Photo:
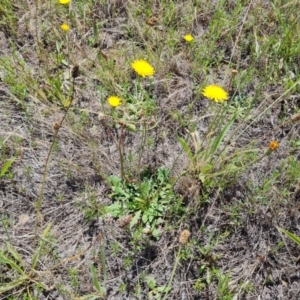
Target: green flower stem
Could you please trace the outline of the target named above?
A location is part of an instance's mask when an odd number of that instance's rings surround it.
[[[66,109],[62,119],[61,120],[54,129],[55,130],[53,140],[47,155],[43,173],[42,180],[41,188],[39,194],[36,207],[37,214],[36,215],[34,233],[34,244],[35,244],[37,237],[37,233],[38,225],[40,217],[40,212],[42,204],[45,185],[50,157],[52,152],[58,135],[59,129],[60,129],[62,125],[71,106],[74,99],[75,87],[75,78],[73,78],[72,93],[71,100],[67,108]]]
[[[167,299],[168,294],[172,284],[174,276],[175,276],[175,273],[177,269],[180,259],[180,255],[182,247],[182,245],[180,245],[179,248],[176,258],[176,259],[172,272],[167,288],[167,290],[163,299],[163,300]]]
[[[143,125],[142,140],[139,152],[138,164],[138,168],[137,169],[138,173],[137,175],[139,176],[141,170],[141,166],[142,156],[146,141],[147,131],[146,121],[144,119]]]
[[[126,179],[125,178],[124,169],[124,142],[125,138],[124,127],[125,125],[122,124],[121,127],[121,133],[118,145],[118,147],[120,158],[120,171],[122,180]]]

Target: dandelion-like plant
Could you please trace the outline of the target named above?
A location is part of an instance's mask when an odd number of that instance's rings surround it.
[[[190,34],[188,34],[184,36],[184,39],[186,42],[190,42],[194,40],[194,37]]]
[[[59,3],[65,5],[70,3],[72,1],[70,0],[59,0]]]
[[[211,100],[217,102],[223,102],[227,100],[228,100],[228,93],[221,87],[217,85],[210,85],[206,87],[205,87],[202,93],[202,95]]]
[[[108,99],[108,104],[112,107],[114,108],[120,106],[122,103],[120,98],[116,96],[110,96]]]
[[[147,62],[148,61],[142,60],[135,60],[131,65],[135,72],[139,75],[143,77],[147,77],[152,76],[154,75],[155,71],[152,65]]]
[[[61,29],[66,32],[69,31],[70,28],[68,24],[64,23],[61,25]]]

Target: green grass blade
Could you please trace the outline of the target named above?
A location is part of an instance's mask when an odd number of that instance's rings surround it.
[[[14,258],[17,261],[22,264],[23,264],[22,261],[22,260],[18,253],[11,244],[6,242],[5,245],[6,243],[6,247],[9,252]]]
[[[210,153],[211,157],[214,154],[219,147],[225,136],[231,127],[236,118],[236,116],[235,114],[232,118],[222,130],[216,138],[212,146]]]
[[[50,222],[43,232],[42,236],[41,236],[38,248],[36,253],[33,258],[31,266],[31,270],[34,270],[36,266],[37,262],[38,259],[45,243],[46,238],[49,232],[52,225]]]
[[[3,284],[3,282],[0,286],[0,295],[11,290],[16,288],[21,285],[23,285],[28,278],[26,275],[24,275],[17,278],[17,279],[11,282]]]
[[[97,271],[95,267],[90,263],[90,267],[92,278],[93,284],[95,288],[100,294],[104,296],[106,293],[106,292],[105,288],[101,287],[101,286],[98,280],[97,275]]]
[[[300,246],[300,237],[299,237],[296,235],[284,229],[279,228],[277,228],[292,240]]]
[[[20,274],[24,274],[24,272],[22,268],[13,260],[8,257],[3,251],[0,251],[0,264],[6,264],[11,265],[9,266]]]
[[[191,161],[193,161],[194,157],[193,153],[192,152],[187,144],[184,139],[183,139],[178,136],[177,135],[177,139],[188,156]]]
[[[8,170],[15,160],[16,158],[17,157],[13,157],[7,161],[3,166],[0,173],[0,178],[2,178]]]
[[[104,284],[105,285],[106,285],[107,277],[106,263],[105,256],[105,240],[103,239],[102,241],[100,253],[101,263],[103,272]]]

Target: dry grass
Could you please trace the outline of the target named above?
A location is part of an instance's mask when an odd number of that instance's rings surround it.
[[[0,299],[297,299],[299,294],[298,260],[300,248],[282,236],[277,227],[284,228],[299,236],[299,95],[299,25],[297,21],[298,2],[294,1],[182,1],[72,1],[67,5],[61,5],[56,1],[25,1],[17,3],[5,0],[0,3],[0,113],[2,124],[0,131]],[[228,91],[229,100],[220,105],[203,97],[203,88],[210,84],[218,84]],[[139,78],[130,67],[135,59],[145,59],[155,68],[154,77]],[[113,110],[107,103],[107,97],[115,94],[122,99],[122,105]],[[185,229],[192,234],[184,247],[179,244],[179,236]],[[73,86],[72,69],[77,64],[80,72]],[[279,147],[275,152],[269,149],[269,141],[279,141]],[[171,172],[163,180],[158,171],[162,166]],[[70,30],[66,33],[59,28],[63,22],[69,24]],[[186,43],[183,36],[190,33],[195,39]],[[65,116],[61,128],[52,126]],[[49,154],[48,171],[44,169]],[[239,71],[232,77],[232,69]]]

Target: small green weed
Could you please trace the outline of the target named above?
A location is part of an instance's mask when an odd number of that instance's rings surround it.
[[[85,188],[84,192],[82,194],[84,201],[77,202],[78,205],[83,212],[86,220],[91,221],[100,216],[104,216],[105,210],[104,206],[100,204],[97,198],[97,194],[90,186],[86,185]]]
[[[230,273],[224,274],[222,274],[219,270],[215,270],[215,274],[217,278],[218,281],[217,290],[216,296],[218,300],[232,300],[232,299],[234,295],[230,290],[229,284],[230,282]]]
[[[114,217],[118,218],[125,215],[134,214],[133,218],[130,225],[131,227],[139,222],[141,222],[144,227],[149,227],[153,236],[158,238],[160,234],[158,227],[163,222],[163,218],[166,212],[172,207],[180,206],[180,199],[177,199],[173,191],[173,187],[169,179],[169,170],[164,167],[162,167],[157,170],[156,174],[153,175],[147,170],[144,175],[142,180],[136,183],[132,182],[122,181],[120,177],[114,175],[107,178],[112,191],[111,196],[114,203],[106,207],[106,213],[110,213]]]
[[[163,293],[168,293],[170,290],[170,288],[165,286],[157,286],[157,284],[155,278],[151,277],[147,277],[145,280],[145,281],[148,286],[148,287],[150,290],[148,293],[149,300],[150,299],[161,299]]]

